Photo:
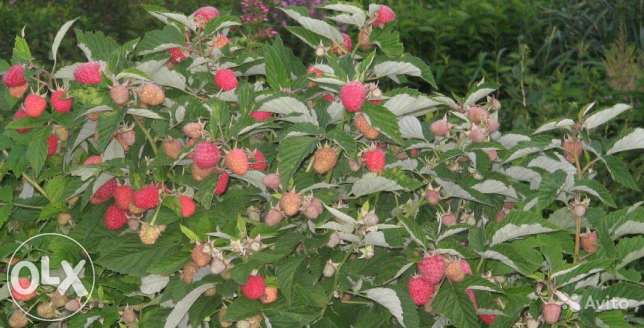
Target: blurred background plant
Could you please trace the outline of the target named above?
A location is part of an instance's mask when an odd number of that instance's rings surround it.
[[[407,50],[428,62],[434,72],[441,93],[461,95],[481,80],[497,85],[504,109],[500,120],[504,129],[525,132],[553,119],[574,115],[582,106],[597,100],[597,107],[618,102],[628,102],[636,108],[605,128],[606,139],[623,134],[644,121],[644,113],[641,108],[644,97],[644,0],[424,0],[350,0],[354,5],[367,6],[371,1],[386,4],[396,10],[400,32]],[[148,25],[159,24],[143,11],[142,4],[152,4],[187,13],[209,2],[201,0],[150,0],[124,1],[41,0],[37,1],[5,1],[0,3],[0,38],[5,41],[0,44],[0,58],[10,58],[13,37],[24,28],[31,48],[36,58],[47,59],[52,39],[62,23],[75,17],[81,17],[75,28],[102,31],[121,43],[140,36]],[[243,16],[245,33],[252,38],[269,38],[279,34],[287,44],[298,44],[283,28],[288,22],[279,7],[296,6],[316,17],[325,13],[314,8],[331,0],[243,0],[211,2],[223,12],[233,12]],[[633,153],[625,158],[639,182],[644,174],[644,155]],[[72,45],[76,42],[71,37],[64,40],[60,57],[72,61],[80,60],[80,52]],[[295,53],[302,55],[303,49],[299,46]]]

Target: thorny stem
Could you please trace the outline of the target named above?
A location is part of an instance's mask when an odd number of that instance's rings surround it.
[[[42,187],[34,180],[27,175],[28,174],[23,174],[23,178],[28,182],[39,192],[46,198],[50,201],[49,197]]]
[[[573,214],[575,221],[576,226],[575,241],[574,259],[573,263],[579,262],[578,261],[579,257],[580,243],[581,223],[581,217],[577,216]]]
[[[355,248],[351,248],[344,257],[340,263],[339,262],[334,276],[333,287],[327,302],[321,312],[319,316],[318,320],[324,317],[326,311],[328,307],[334,296],[334,293],[337,287],[339,277],[341,268],[353,253],[354,249]]]
[[[151,146],[154,154],[158,156],[158,150],[153,138],[152,137],[149,133],[149,132],[140,121],[139,117],[135,116],[134,115],[134,120],[139,127],[143,132]]]
[[[44,207],[40,206],[30,205],[18,203],[14,203],[10,205],[12,205],[16,207],[26,208],[31,209],[41,209]],[[4,206],[9,205],[9,203],[0,203],[0,206]]]

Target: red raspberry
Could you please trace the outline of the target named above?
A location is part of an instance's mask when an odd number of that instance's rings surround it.
[[[384,27],[384,26],[393,21],[396,19],[396,15],[394,11],[389,7],[385,5],[381,5],[376,13],[375,18],[373,24],[373,26],[380,28]]]
[[[100,165],[102,162],[102,157],[99,155],[91,155],[93,156],[89,156],[83,163],[85,165]]]
[[[90,203],[96,205],[103,203],[108,200],[111,199],[117,186],[117,182],[115,178],[112,178],[99,187],[94,194],[90,199]]]
[[[115,204],[119,209],[127,210],[132,203],[134,198],[134,192],[133,188],[127,185],[120,185],[115,188],[114,194]]]
[[[220,153],[219,149],[217,145],[211,142],[203,141],[196,145],[192,155],[192,158],[194,162],[199,168],[206,169],[213,167],[217,164],[220,158]]]
[[[12,66],[7,70],[3,76],[3,82],[7,88],[16,87],[21,86],[27,83],[24,72],[25,69],[23,65],[17,64]]]
[[[356,112],[360,111],[366,99],[368,91],[364,84],[358,81],[353,81],[347,83],[341,87],[339,96],[343,105],[348,112]]]
[[[182,217],[187,218],[193,216],[196,210],[196,205],[194,201],[191,197],[185,195],[181,195],[178,199],[180,206],[180,212]]]
[[[435,291],[435,287],[431,284],[423,279],[419,276],[414,276],[409,279],[408,284],[408,292],[414,304],[419,305],[423,305],[427,303],[432,297]]]
[[[236,75],[234,71],[230,69],[218,69],[214,75],[214,82],[217,87],[224,91],[229,91],[234,89],[237,87],[238,83]]]
[[[47,106],[47,102],[44,97],[37,94],[32,93],[27,96],[24,101],[23,106],[24,111],[29,117],[36,118],[41,116],[45,110]]]
[[[170,56],[170,62],[177,64],[188,58],[189,54],[186,53],[182,48],[178,47],[174,47],[174,48],[167,49]]]
[[[47,137],[49,138],[47,140],[48,148],[47,154],[48,156],[52,156],[57,153],[58,147],[58,142],[59,140],[57,136],[53,134]]]
[[[52,93],[50,101],[53,108],[56,112],[61,113],[65,113],[69,112],[72,108],[73,104],[73,98],[67,96],[67,91],[63,89],[59,89]]]
[[[86,62],[78,65],[74,71],[74,77],[76,81],[82,84],[91,85],[95,85],[101,83],[101,67],[100,63],[96,62]]]
[[[496,315],[494,314],[479,314],[478,317],[488,326],[493,324],[496,319]]]
[[[254,111],[250,113],[250,116],[257,122],[263,122],[271,119],[272,118],[272,114],[271,112],[259,111]]]
[[[324,72],[318,68],[317,68],[313,66],[309,66],[307,69],[307,73],[313,75],[315,75],[315,77],[319,78],[323,76]]]
[[[215,188],[214,193],[218,196],[219,196],[223,195],[226,191],[227,190],[230,178],[229,174],[227,172],[223,172],[218,178]]]
[[[198,26],[202,28],[210,21],[215,18],[219,16],[219,12],[217,8],[210,6],[205,6],[198,9],[193,13],[194,19],[197,25]]]
[[[268,167],[268,163],[264,154],[260,151],[256,149],[255,149],[252,154],[250,163],[249,164],[249,168],[253,170],[261,171],[265,171]]]
[[[445,274],[445,261],[441,255],[426,255],[417,265],[418,269],[423,279],[427,281],[433,285],[439,284]]]
[[[342,33],[343,43],[343,45],[345,49],[347,52],[351,52],[353,47],[352,46],[352,41],[351,37],[347,34],[346,33]]]
[[[104,215],[104,221],[103,219],[104,224],[108,230],[117,230],[122,228],[127,222],[127,216],[125,211],[119,208],[115,205],[110,205],[107,209]]]
[[[37,296],[37,292],[35,290],[32,292],[28,294],[24,294],[20,293],[16,288],[15,290],[12,286],[11,290],[11,294],[16,301],[23,301],[25,302],[30,300]],[[26,289],[30,287],[31,281],[28,277],[22,277],[18,279],[18,283],[22,289]]]
[[[263,277],[259,275],[250,275],[247,279],[246,283],[240,286],[242,294],[248,299],[252,300],[256,300],[261,298],[265,294],[266,285]]]
[[[365,164],[367,168],[370,172],[379,173],[383,171],[386,163],[385,159],[385,155],[384,151],[379,148],[372,148],[363,152],[362,156],[362,160]]]
[[[149,209],[157,207],[159,203],[159,190],[157,186],[153,185],[148,185],[143,187],[134,193],[134,204],[137,208],[144,209]]]
[[[224,162],[227,168],[235,174],[242,176],[246,174],[249,168],[248,158],[244,150],[239,148],[235,148],[228,152],[224,158]]]

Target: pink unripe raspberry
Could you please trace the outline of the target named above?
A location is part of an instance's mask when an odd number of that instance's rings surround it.
[[[218,162],[220,158],[220,151],[217,145],[213,143],[207,141],[203,141],[196,145],[194,151],[193,149],[192,158],[195,164],[199,167],[203,169],[207,169],[215,166]]]
[[[246,283],[240,286],[241,292],[247,299],[252,300],[257,300],[261,298],[265,293],[266,285],[263,277],[259,275],[250,275],[247,279]]]
[[[196,211],[196,205],[194,201],[191,197],[185,195],[181,195],[178,200],[179,200],[180,208],[180,212],[182,217],[187,218],[193,216]]]
[[[47,102],[43,96],[37,94],[31,93],[25,99],[23,105],[23,110],[29,117],[36,118],[41,116],[44,112],[47,106]]]
[[[195,139],[199,138],[203,135],[204,131],[204,124],[201,122],[191,122],[184,125],[184,126],[182,130],[185,135],[190,138]]]
[[[281,222],[284,217],[282,213],[277,209],[273,208],[268,211],[264,218],[265,223],[269,226],[273,226],[278,224]]]
[[[265,176],[264,177],[262,181],[267,188],[272,190],[274,191],[278,189],[280,185],[280,178],[277,174],[273,173]]]
[[[581,245],[585,252],[591,254],[595,253],[598,249],[598,246],[597,235],[596,231],[590,231],[592,232],[588,232],[581,234]]]
[[[48,137],[47,141],[48,147],[47,155],[50,156],[55,155],[58,149],[58,142],[59,140],[57,136],[53,134],[49,136]]]
[[[214,193],[218,196],[220,196],[224,194],[227,190],[229,184],[230,176],[227,172],[223,172],[218,178],[215,188]]]
[[[37,296],[37,291],[35,290],[32,292],[28,294],[24,293],[24,294],[19,291],[19,289],[15,289],[12,285],[11,290],[11,294],[13,298],[17,301],[21,301],[25,302],[30,300]],[[31,284],[31,280],[26,277],[22,277],[18,279],[18,285],[24,290],[28,289],[29,288]]]
[[[496,149],[490,148],[492,149],[486,149],[485,152],[489,160],[494,161],[498,159],[498,154]]]
[[[72,107],[73,103],[73,98],[67,96],[67,91],[63,89],[59,89],[52,93],[50,101],[52,106],[56,112],[62,113],[66,113],[70,111]]]
[[[254,111],[249,114],[256,122],[263,122],[271,119],[272,118],[272,114],[271,112],[261,111]]]
[[[449,124],[446,116],[444,116],[443,119],[433,122],[430,127],[431,131],[434,136],[443,137],[448,135],[451,127],[451,124]]]
[[[361,110],[363,106],[367,96],[367,89],[364,84],[358,81],[351,81],[342,86],[340,90],[340,98],[343,105],[348,112],[357,112]]]
[[[499,129],[500,125],[500,124],[497,119],[491,118],[489,120],[488,118],[487,125],[488,129],[491,133],[495,132]]]
[[[230,151],[225,155],[224,162],[226,166],[229,170],[235,174],[242,176],[248,172],[249,166],[248,158],[244,150],[239,148],[235,148]]]
[[[472,106],[467,110],[467,115],[471,122],[475,124],[480,124],[483,122],[487,121],[489,116],[489,112],[482,107],[478,106]]]
[[[569,162],[574,163],[575,159],[579,159],[583,152],[583,144],[579,139],[566,137],[562,142],[562,146],[564,150],[564,156]]]
[[[119,84],[116,84],[110,87],[110,94],[111,98],[117,105],[122,106],[126,104],[129,100],[129,90],[127,86]]]
[[[343,45],[345,49],[347,52],[351,52],[353,48],[353,45],[351,37],[347,34],[346,33],[342,33],[343,43]]]
[[[157,207],[159,204],[159,190],[157,186],[153,185],[148,185],[138,190],[134,193],[134,204],[137,208],[144,209],[149,209]]]
[[[7,88],[18,87],[26,84],[27,83],[24,72],[25,68],[22,64],[17,64],[10,67],[5,73],[2,80]]]
[[[122,228],[127,222],[127,216],[125,211],[121,209],[114,205],[110,205],[107,209],[104,216],[104,221],[103,219],[104,224],[108,230],[117,230]]]
[[[496,319],[496,315],[494,314],[479,314],[478,316],[484,323],[484,324],[488,325],[488,326],[493,324],[494,323]]]
[[[304,208],[303,212],[304,216],[308,218],[309,219],[315,219],[320,216],[323,211],[324,208],[320,200],[314,197],[309,200],[308,203],[304,204],[303,208]]]
[[[423,305],[427,303],[431,299],[433,295],[435,290],[434,286],[419,276],[414,276],[409,279],[408,284],[408,292],[414,304],[419,305]]]
[[[487,135],[486,131],[478,126],[473,124],[467,136],[474,143],[478,143],[482,142],[486,139]]]
[[[542,312],[543,318],[545,322],[546,323],[551,325],[556,323],[559,320],[561,312],[561,304],[560,304],[556,302],[546,302],[543,306]]]
[[[441,217],[441,223],[444,225],[449,226],[453,225],[457,223],[457,219],[455,214],[450,212],[445,212]]]
[[[86,62],[78,65],[74,71],[74,77],[76,81],[82,84],[89,85],[95,85],[101,83],[101,67],[100,63],[96,62]]]
[[[380,148],[372,148],[362,153],[362,161],[366,166],[369,171],[375,173],[379,173],[383,171],[386,163],[385,154]]]
[[[467,275],[473,274],[472,273],[471,267],[468,261],[464,259],[460,259],[459,262],[462,271]]]
[[[100,165],[102,162],[102,157],[99,155],[91,155],[93,156],[89,156],[83,163],[85,165]]]
[[[201,243],[203,244],[197,244],[193,249],[191,253],[191,258],[192,260],[197,266],[202,267],[206,265],[211,262],[211,257],[210,253],[206,252],[205,249],[205,244]]]
[[[168,52],[170,56],[170,62],[177,64],[188,58],[189,54],[179,47],[176,47],[168,49]]]
[[[215,72],[214,77],[214,82],[217,87],[224,91],[229,91],[234,89],[237,87],[238,83],[236,75],[234,71],[230,69],[224,68],[226,69],[219,69]]]
[[[193,14],[195,22],[198,26],[202,28],[210,21],[215,18],[219,16],[219,12],[217,8],[210,6],[205,6],[197,9]]]
[[[394,11],[389,7],[385,5],[380,5],[379,9],[378,10],[375,15],[375,20],[374,18],[373,26],[381,28],[388,24],[396,19],[396,15]]]
[[[423,279],[433,285],[438,284],[443,278],[445,274],[445,267],[446,267],[444,258],[440,255],[427,255],[417,264],[418,270]]]
[[[162,145],[164,152],[169,158],[173,159],[177,159],[181,153],[182,151],[183,146],[180,140],[169,137],[170,138],[168,138],[164,140]]]
[[[435,206],[440,202],[441,198],[440,193],[438,190],[432,189],[428,189],[425,194],[425,198],[426,200],[430,205]]]

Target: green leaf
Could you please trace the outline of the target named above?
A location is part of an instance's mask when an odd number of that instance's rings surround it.
[[[244,297],[239,297],[234,301],[227,307],[226,312],[224,319],[228,321],[236,321],[248,318],[256,314],[260,313],[261,309],[261,302],[249,300]]]
[[[32,60],[32,55],[26,40],[22,37],[16,36],[13,50],[12,59],[12,63],[27,63]]]
[[[278,148],[278,168],[281,180],[283,186],[288,186],[290,178],[295,172],[305,158],[314,150],[316,139],[312,137],[304,136],[299,137],[293,137],[282,140]]]
[[[65,180],[63,176],[55,176],[53,179],[49,180],[47,184],[45,185],[44,189],[51,203],[54,203],[62,200],[64,194],[65,184]]]
[[[377,29],[372,32],[370,36],[370,41],[379,47],[387,57],[398,57],[402,55],[404,51],[404,47],[400,39],[399,33],[390,28],[383,29]]]
[[[541,208],[545,208],[551,204],[555,199],[563,186],[567,174],[563,171],[559,170],[551,174],[546,174],[543,179],[539,188],[538,195],[539,195],[538,206]]]
[[[49,128],[41,129],[37,131],[32,135],[32,139],[28,147],[25,155],[35,174],[33,175],[38,176],[40,172],[44,165],[47,158],[47,140],[49,133]]]
[[[318,35],[302,27],[298,26],[287,26],[286,29],[307,44],[311,47],[315,48],[321,43],[323,39]]]
[[[163,29],[147,32],[137,46],[137,50],[139,54],[147,54],[162,51],[174,47],[180,46],[185,42],[183,34],[175,27],[171,25],[166,25]]]
[[[289,70],[289,61],[291,58],[288,50],[284,46],[281,39],[277,38],[271,45],[266,45],[263,50],[263,53],[266,65],[266,75],[267,81],[271,88],[275,90],[281,90],[285,88],[289,88],[292,86],[291,73]]]
[[[102,32],[84,32],[78,29],[75,29],[76,37],[78,43],[78,47],[81,48],[89,60],[102,60],[108,62],[110,59],[113,51],[119,48],[118,43],[112,38],[107,36]]]
[[[449,282],[445,282],[440,287],[438,294],[434,296],[432,306],[435,311],[447,317],[455,327],[464,328],[473,327],[471,328],[480,327],[475,310],[464,289],[458,285],[453,285]]]
[[[602,158],[613,180],[618,183],[625,187],[636,191],[640,191],[640,189],[636,182],[635,178],[631,174],[628,168],[624,162],[618,158],[613,156],[606,156]]]
[[[107,146],[111,141],[115,132],[118,130],[119,124],[125,116],[126,111],[116,110],[112,110],[110,111],[106,111],[101,113],[98,121],[97,128],[97,132],[99,136],[97,144],[98,151],[104,151]]]
[[[576,180],[574,189],[583,191],[596,197],[602,201],[605,205],[612,207],[617,207],[610,193],[603,185],[598,182],[594,180],[586,179]]]
[[[383,106],[377,106],[366,102],[363,108],[363,112],[367,115],[370,121],[372,126],[393,140],[398,143],[402,143],[401,135],[399,128],[398,120],[395,114],[393,113],[387,108]]]
[[[212,20],[208,22],[204,29],[204,34],[208,35],[218,31],[223,28],[241,25],[237,17],[225,15],[221,15]]]
[[[293,287],[293,283],[297,273],[298,273],[298,269],[304,260],[304,257],[300,256],[295,257],[288,257],[283,261],[276,265],[276,274],[279,285],[280,294],[284,295],[288,303],[292,303]]]
[[[530,235],[547,233],[559,230],[555,225],[541,218],[539,214],[535,212],[529,212],[514,210],[510,212],[502,223],[489,225],[492,229],[492,233],[490,239],[491,243],[489,244],[492,246],[514,239]]]

